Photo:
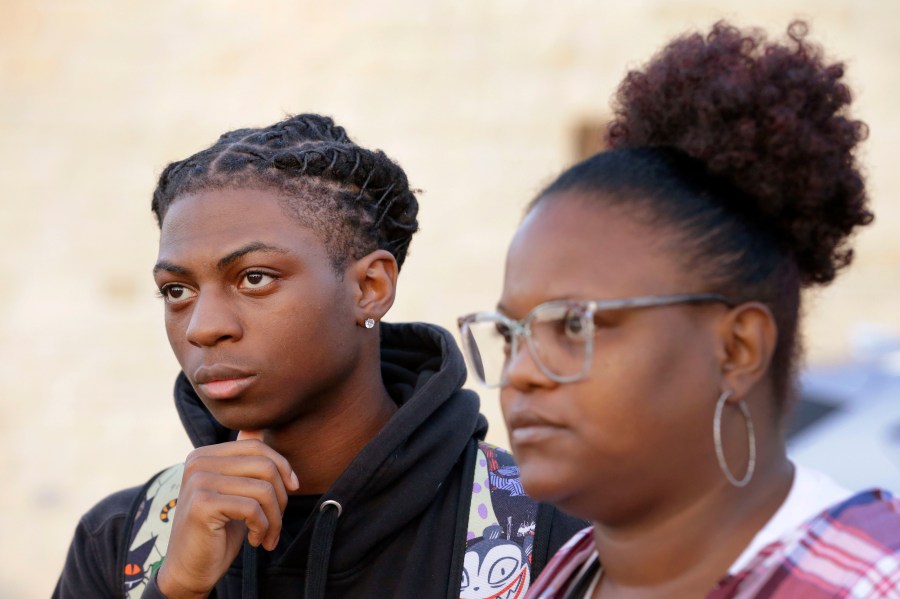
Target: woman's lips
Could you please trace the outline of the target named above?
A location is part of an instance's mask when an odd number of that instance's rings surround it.
[[[561,431],[561,427],[530,411],[516,411],[510,415],[508,424],[510,439],[513,444],[518,445],[524,445],[544,442],[556,435]]]
[[[231,399],[239,395],[255,382],[256,375],[243,376],[244,377],[215,380],[203,383],[199,383],[198,385],[203,394],[210,399],[217,400]]]
[[[545,424],[532,424],[511,429],[510,434],[510,439],[513,444],[519,446],[544,442],[548,440],[560,432],[560,428],[558,427]]]

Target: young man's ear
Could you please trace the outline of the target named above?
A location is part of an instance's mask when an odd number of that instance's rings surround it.
[[[379,249],[367,255],[350,265],[347,272],[347,280],[353,287],[356,305],[356,318],[358,326],[365,326],[366,320],[371,319],[378,323],[392,306],[395,298],[397,280],[399,268],[396,260],[390,252]]]
[[[777,329],[773,315],[767,306],[758,302],[749,302],[735,307],[728,312],[720,323],[719,331],[721,342],[719,360],[724,386],[732,392],[735,400],[745,397],[748,393],[768,372],[777,341]]]

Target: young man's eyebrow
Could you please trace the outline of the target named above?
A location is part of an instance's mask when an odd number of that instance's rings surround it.
[[[155,275],[161,271],[165,271],[181,275],[188,275],[191,273],[188,269],[164,260],[160,260],[153,268],[153,274]]]
[[[256,252],[287,254],[290,250],[261,242],[252,242],[231,252],[219,260],[216,268],[221,271],[225,269],[230,265],[245,255]]]
[[[287,249],[261,242],[252,242],[231,252],[219,260],[217,264],[217,269],[221,271],[225,269],[243,256],[255,252],[284,254],[291,253]],[[191,271],[184,267],[165,260],[160,260],[153,268],[154,275],[160,271],[165,271],[181,275],[190,275]]]

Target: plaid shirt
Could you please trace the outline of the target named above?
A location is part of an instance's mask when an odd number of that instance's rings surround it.
[[[820,599],[831,598],[900,599],[900,502],[885,491],[872,490],[860,493],[820,514],[797,529],[766,547],[749,562],[746,568],[725,578],[707,595],[707,599],[750,599],[755,598],[778,599]],[[579,573],[595,552],[593,529],[588,528],[579,532],[553,557],[527,595],[527,599],[564,599],[569,591],[577,582]]]

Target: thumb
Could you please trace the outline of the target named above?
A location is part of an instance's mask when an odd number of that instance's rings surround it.
[[[254,440],[264,441],[264,436],[262,430],[242,430],[238,432],[237,441],[243,440],[256,439]]]

